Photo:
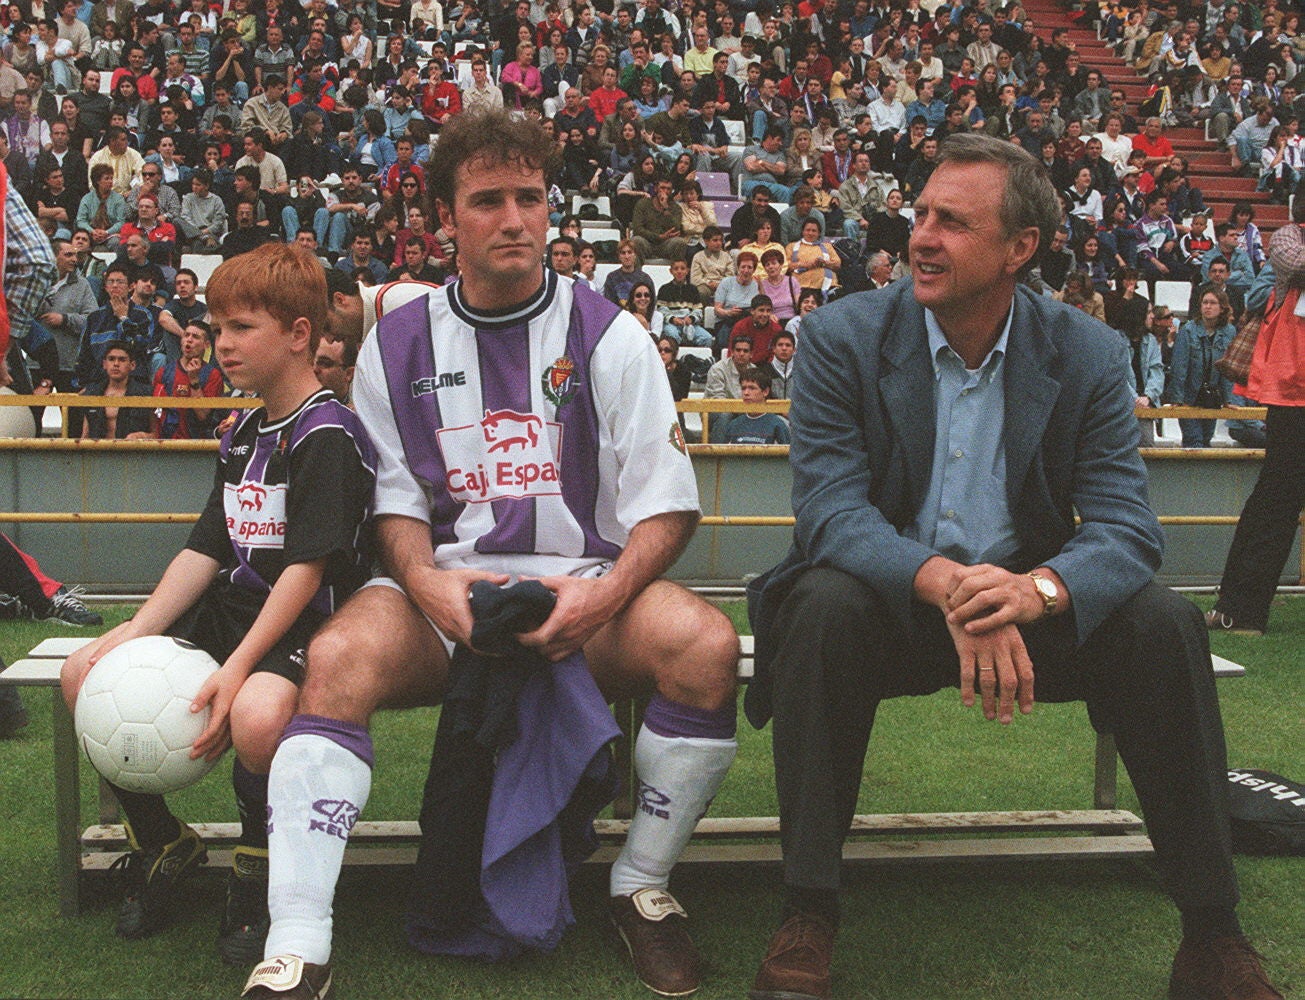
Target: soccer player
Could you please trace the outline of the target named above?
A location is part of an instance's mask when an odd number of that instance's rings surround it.
[[[277,750],[269,781],[271,866],[267,954],[246,985],[245,998],[321,998],[330,986],[333,895],[349,832],[369,795],[373,754],[367,726],[376,709],[439,702],[447,690],[453,644],[471,645],[470,585],[481,580],[503,585],[513,576],[536,576],[558,599],[544,625],[517,638],[554,663],[583,650],[589,674],[606,698],[651,694],[634,752],[643,802],[610,877],[610,911],[644,984],[662,995],[687,995],[701,982],[700,959],[685,929],[685,913],[666,889],[669,873],[734,758],[737,635],[725,616],[692,593],[659,577],[682,551],[699,519],[698,495],[661,362],[647,333],[631,314],[541,265],[549,221],[545,172],[552,145],[538,124],[500,112],[473,112],[454,117],[443,129],[429,181],[442,226],[457,240],[460,279],[383,315],[363,342],[354,383],[354,405],[378,446],[377,540],[386,576],[361,590],[311,645],[300,707]],[[328,801],[335,807],[326,819],[313,806]]]
[[[325,319],[325,281],[321,264],[302,248],[270,243],[219,266],[206,288],[218,359],[233,387],[260,396],[264,407],[244,412],[222,439],[213,492],[184,549],[173,560],[155,591],[134,617],[67,659],[62,672],[63,694],[72,707],[87,671],[112,648],[138,636],[168,634],[194,642],[222,664],[193,701],[192,712],[211,705],[211,721],[194,745],[191,756],[218,757],[230,744],[236,747],[233,783],[242,823],[218,944],[226,961],[242,965],[259,957],[266,933],[267,773],[279,735],[294,713],[308,639],[367,575],[375,454],[355,415],[318,384],[313,368],[314,351]],[[179,897],[179,882],[207,859],[198,834],[173,816],[162,797],[114,789],[126,816],[132,850],[125,865],[126,895],[118,916],[117,934],[132,940],[162,929]]]

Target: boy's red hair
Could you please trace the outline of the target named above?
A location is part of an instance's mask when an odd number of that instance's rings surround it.
[[[252,308],[264,310],[288,330],[299,317],[307,318],[311,326],[310,350],[315,353],[322,332],[325,328],[327,295],[325,271],[319,260],[307,250],[294,244],[268,243],[223,262],[214,272],[206,285],[205,300],[212,314],[228,314],[239,309]]]

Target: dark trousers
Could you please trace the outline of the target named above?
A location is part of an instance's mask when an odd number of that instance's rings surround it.
[[[1266,424],[1267,441],[1264,461],[1257,483],[1242,512],[1225,565],[1216,608],[1232,616],[1239,626],[1263,629],[1267,622],[1270,605],[1282,570],[1288,557],[1301,512],[1305,507],[1305,407],[1269,406]]]
[[[1039,701],[1085,700],[1094,729],[1112,733],[1138,795],[1167,891],[1182,908],[1233,906],[1238,898],[1227,825],[1225,748],[1205,628],[1197,607],[1168,589],[1151,582],[1127,602],[1076,650],[1072,613],[1021,629],[1035,669],[1035,691]],[[880,699],[908,694],[925,694],[958,684],[959,664],[940,612],[917,604],[910,636],[871,590],[842,571],[821,568],[806,571],[782,606],[773,631],[777,641],[773,663],[773,745],[787,886],[828,890],[838,888],[842,845],[855,810],[869,736]]]

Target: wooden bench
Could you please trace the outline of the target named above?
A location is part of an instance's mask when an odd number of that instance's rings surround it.
[[[904,862],[994,857],[1048,858],[1067,857],[1125,858],[1149,854],[1152,848],[1138,816],[1116,808],[1117,756],[1111,735],[1097,734],[1093,809],[997,812],[856,815],[843,855],[847,860]],[[62,659],[91,640],[91,636],[45,639],[24,658],[0,672],[0,684],[52,688],[56,863],[60,912],[68,918],[79,913],[81,872],[105,871],[127,847],[113,794],[100,782],[99,822],[81,830],[80,752],[71,717],[58,689]],[[708,818],[699,822],[694,839],[680,860],[685,863],[781,861],[777,817]],[[360,821],[353,829],[346,858],[348,864],[387,865],[411,864],[420,832],[416,821]],[[596,826],[602,845],[592,861],[609,864],[617,854],[633,808],[633,791],[614,805],[615,819],[599,820]],[[240,830],[239,823],[192,823],[210,847],[209,866],[228,866]],[[632,773],[630,734],[637,731],[643,706],[628,702],[616,705],[617,720],[628,737],[617,746],[617,762],[627,779]],[[752,676],[753,637],[742,636],[739,680],[745,684]],[[1243,677],[1245,667],[1217,656],[1213,658],[1215,677]],[[990,835],[1032,832],[1046,836],[999,838]],[[969,834],[945,839],[912,839],[937,834]]]

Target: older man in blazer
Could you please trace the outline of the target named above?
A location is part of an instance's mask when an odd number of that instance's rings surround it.
[[[841,846],[854,812],[869,735],[879,700],[959,685],[963,706],[980,702],[986,718],[1008,724],[1039,701],[1085,700],[1094,727],[1113,733],[1140,800],[1164,882],[1182,915],[1183,937],[1171,976],[1172,997],[1276,998],[1238,924],[1225,804],[1225,748],[1204,627],[1197,607],[1153,580],[1162,552],[1162,533],[1149,504],[1124,342],[1104,325],[1017,284],[1059,221],[1055,190],[1034,158],[1014,145],[979,134],[948,137],[939,167],[915,204],[916,222],[910,245],[912,280],[840,300],[804,319],[792,405],[795,542],[789,557],[753,587],[759,677],[747,692],[747,716],[758,727],[771,717],[784,853],[784,912],[750,995],[754,1000],[825,1000],[837,920]]]

